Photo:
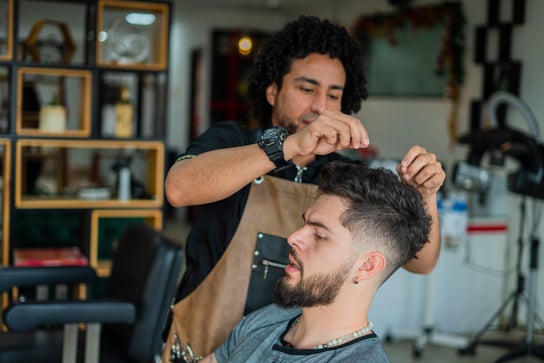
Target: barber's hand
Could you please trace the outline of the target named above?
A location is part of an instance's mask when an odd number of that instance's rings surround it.
[[[325,111],[312,122],[296,133],[289,136],[284,144],[284,151],[286,158],[292,158],[297,156],[318,155],[325,155],[335,151],[350,148],[357,149],[369,146],[369,141],[368,134],[361,121],[356,118],[342,113],[338,111]]]
[[[436,160],[436,155],[428,152],[425,148],[418,146],[413,146],[407,153],[397,167],[397,171],[403,181],[408,184],[413,186],[424,198],[428,197],[436,193],[442,185],[445,179],[446,175],[442,167],[441,163]]]

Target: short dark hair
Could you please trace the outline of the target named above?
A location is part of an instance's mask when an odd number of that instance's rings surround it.
[[[371,169],[362,165],[335,161],[325,165],[321,172],[320,193],[338,196],[347,201],[348,207],[341,218],[341,222],[352,234],[356,238],[371,240],[378,245],[388,258],[385,276],[385,280],[397,269],[415,256],[428,240],[431,224],[431,217],[427,214],[421,195],[411,186],[403,182],[391,171],[383,168]]]
[[[248,97],[253,106],[253,112],[263,128],[267,127],[271,121],[272,108],[266,100],[266,88],[275,82],[281,90],[283,76],[289,72],[293,58],[301,59],[313,53],[327,54],[332,58],[338,58],[343,65],[346,75],[346,82],[341,103],[341,111],[347,114],[355,113],[360,110],[362,100],[367,98],[366,79],[362,52],[360,45],[348,32],[345,27],[334,24],[328,20],[322,20],[316,17],[301,16],[296,20],[289,23],[281,30],[272,35],[263,45],[258,53],[249,79],[248,92]]]

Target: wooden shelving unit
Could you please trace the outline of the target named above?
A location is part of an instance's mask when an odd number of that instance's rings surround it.
[[[98,252],[101,247],[100,222],[114,219],[143,221],[162,229],[164,194],[166,121],[168,80],[168,53],[171,1],[64,0],[0,0],[0,18],[8,20],[0,25],[0,89],[0,115],[0,143],[2,215],[0,261],[3,266],[13,264],[13,248],[78,244],[94,267],[106,266],[100,269],[101,276],[108,276],[108,260],[99,260]],[[122,137],[105,129],[115,121],[117,105],[121,103],[121,93],[127,95],[132,108],[133,133]],[[119,163],[130,169],[130,194],[128,198],[119,199]],[[43,110],[50,105],[64,108],[63,119],[54,124],[45,122]],[[127,49],[131,43],[136,49]],[[58,219],[51,217],[59,213]]]
[[[3,266],[9,264],[9,232],[10,216],[9,212],[10,202],[10,190],[8,186],[11,184],[11,153],[10,140],[2,139],[0,142],[0,158],[1,162],[0,166],[0,170],[2,174],[0,190],[1,201],[0,206],[2,209],[2,213],[0,219],[1,223],[2,223],[0,231],[0,250],[1,256],[0,260]]]

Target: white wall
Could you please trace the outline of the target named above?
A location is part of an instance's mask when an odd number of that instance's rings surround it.
[[[211,53],[212,29],[252,29],[273,31],[281,27],[286,21],[285,15],[273,11],[261,13],[224,9],[226,8],[216,9],[198,6],[198,2],[187,0],[179,0],[174,2],[174,13],[172,19],[173,23],[170,44],[171,60],[169,112],[168,138],[167,143],[170,148],[181,151],[187,147],[189,131],[189,120],[190,58],[193,49],[202,49],[204,65],[203,107],[209,103],[209,91],[211,68]],[[204,117],[203,122],[206,126],[208,112],[203,109],[198,112]]]
[[[251,13],[233,10],[200,8],[188,0],[176,0],[171,44],[172,53],[169,139],[168,143],[171,148],[182,150],[186,147],[189,123],[189,58],[192,47],[202,47],[208,63],[210,54],[211,28],[244,26],[269,30],[275,30],[300,13],[331,18],[350,27],[358,16],[378,11],[391,11],[386,0],[361,1],[355,0],[339,0],[335,2],[325,2],[297,13],[283,14],[276,12]],[[436,272],[435,307],[439,329],[455,332],[475,332],[487,318],[485,313],[475,318],[452,304],[483,301],[488,305],[485,312],[491,314],[502,301],[489,301],[484,298],[490,294],[484,289],[475,289],[474,281],[487,281],[485,276],[467,266],[465,257],[471,251],[482,256],[480,261],[491,266],[512,267],[518,230],[518,208],[520,197],[506,192],[499,196],[506,207],[496,208],[493,213],[509,221],[509,234],[497,237],[497,249],[487,242],[477,244],[470,237],[456,250],[444,250]],[[412,144],[419,144],[434,152],[450,171],[454,160],[465,159],[467,147],[450,145],[447,123],[451,105],[448,99],[401,98],[372,97],[371,94],[358,115],[369,131],[372,143],[378,147],[382,158],[400,158]],[[513,57],[522,61],[523,65],[520,95],[533,111],[542,130],[544,121],[544,103],[539,102],[544,76],[543,61],[544,49],[538,46],[544,25],[540,18],[544,11],[544,2],[540,0],[527,0],[526,22],[514,31]],[[379,317],[390,323],[392,315],[399,325],[409,328],[421,326],[423,318],[421,310],[425,278],[402,271],[389,282],[389,286],[380,296],[380,311],[391,312],[383,316],[378,312]],[[460,134],[467,132],[470,100],[481,98],[482,80],[482,68],[473,63],[473,41],[475,25],[484,25],[486,14],[486,1],[462,0],[466,17],[466,32],[465,79],[458,116],[458,130]],[[491,278],[490,286],[504,285],[502,295],[509,293],[513,287],[514,276],[510,273]],[[544,268],[541,267],[538,275],[538,314],[544,317]],[[526,121],[510,111],[508,123],[527,130]],[[448,299],[453,281],[455,280],[456,294],[465,294],[461,300]],[[500,262],[495,250],[506,251],[510,258]],[[416,0],[414,4],[432,4],[440,1]],[[544,262],[544,248],[540,248],[539,260]],[[402,301],[401,307],[387,303]],[[544,231],[540,225],[538,231],[539,237]],[[528,224],[525,228],[526,241],[529,228]],[[208,99],[206,87],[204,105]],[[468,319],[466,326],[462,324],[463,319]],[[492,253],[486,254],[487,249],[493,249]],[[529,209],[528,219],[533,215]],[[374,321],[379,327],[381,321]],[[383,325],[377,331],[383,331]]]

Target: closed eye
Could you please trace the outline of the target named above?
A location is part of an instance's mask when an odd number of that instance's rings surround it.
[[[308,221],[304,212],[302,215],[302,217],[305,226],[309,226],[313,228],[314,232],[313,231],[314,239],[317,241],[322,241],[327,239],[326,233],[331,233],[330,232],[329,228],[328,228],[323,224],[319,222],[314,220],[315,221],[308,219]],[[325,232],[325,233],[321,233],[321,232]]]
[[[326,237],[317,233],[314,234],[315,240],[320,241],[325,240],[326,238]]]

